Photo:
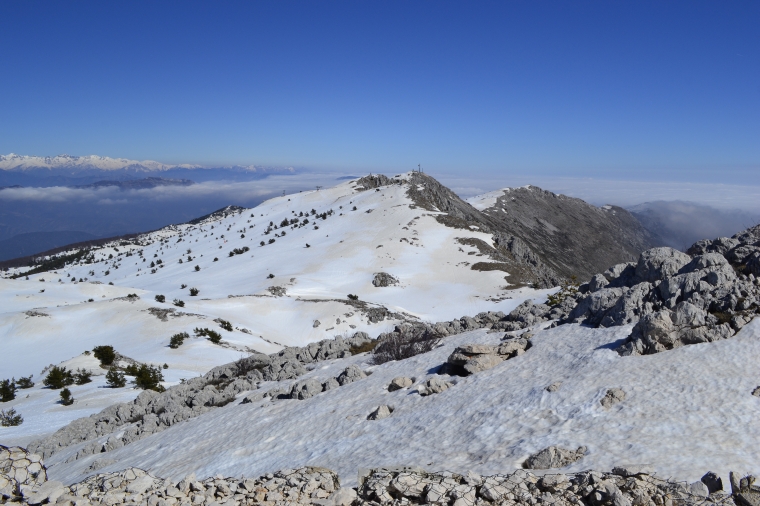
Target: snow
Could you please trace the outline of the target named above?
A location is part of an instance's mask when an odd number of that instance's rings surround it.
[[[498,190],[489,192],[466,199],[467,202],[477,209],[481,211],[495,206],[499,198],[511,190],[508,188]]]
[[[630,332],[630,326],[598,330],[572,324],[538,331],[531,341],[535,344],[525,354],[467,378],[452,378],[457,384],[443,393],[422,398],[414,389],[432,375],[458,344],[498,342],[501,334],[476,331],[448,338],[432,352],[397,362],[370,367],[366,354],[321,364],[306,376],[322,379],[337,376],[350,362],[372,372],[370,377],[302,401],[288,400],[229,405],[112,452],[90,456],[62,466],[79,448],[72,446],[48,459],[49,476],[69,483],[81,479],[96,459],[113,459],[103,472],[134,466],[177,480],[194,471],[197,475],[255,476],[279,469],[307,465],[324,466],[338,471],[343,484],[355,485],[358,469],[378,466],[413,465],[435,470],[489,474],[511,472],[530,454],[548,446],[589,447],[585,457],[562,471],[607,470],[622,464],[649,464],[662,477],[694,482],[710,469],[727,480],[729,471],[760,472],[756,452],[760,430],[760,400],[749,393],[760,381],[756,365],[760,357],[760,322],[755,320],[730,340],[689,346],[651,356],[621,357],[611,349]],[[624,401],[606,410],[599,402],[609,388],[620,387],[627,393]],[[415,376],[414,388],[389,393],[386,387],[395,376]],[[383,403],[395,407],[391,417],[378,421],[366,421],[367,415]],[[559,390],[550,394],[544,388],[557,381],[563,382]]]
[[[436,221],[435,213],[412,208],[404,186],[393,185],[376,190],[357,192],[355,181],[347,181],[335,187],[274,198],[252,209],[197,224],[174,225],[141,237],[139,244],[108,244],[94,251],[95,261],[17,279],[0,278],[0,346],[13,360],[4,365],[0,379],[32,375],[40,382],[45,367],[67,361],[98,345],[112,345],[118,352],[137,361],[169,366],[174,381],[194,376],[253,351],[273,353],[285,346],[300,346],[327,338],[363,331],[374,337],[395,327],[398,318],[371,324],[361,309],[350,305],[346,295],[355,294],[369,307],[383,306],[412,320],[438,322],[490,310],[508,312],[528,297],[542,302],[551,290],[512,289],[507,272],[471,270],[471,264],[487,260],[476,248],[459,243],[460,238],[478,238],[490,244],[493,237],[480,231],[447,228]],[[171,336],[182,331],[193,335],[194,327],[218,328],[218,317],[232,322],[234,332],[221,331],[225,348],[194,336],[178,349],[167,348]],[[91,414],[113,403],[110,390],[100,389],[88,402]],[[386,271],[401,280],[398,286],[375,288],[372,283],[375,272]],[[11,404],[29,420],[37,416],[38,405],[19,398]],[[168,316],[166,323],[149,312],[150,308],[173,309],[184,316]],[[305,220],[299,213],[308,213],[308,226],[279,228],[283,219]],[[284,287],[286,296],[274,297],[269,287]],[[50,418],[49,431],[59,428],[59,418]],[[231,250],[245,247],[250,251],[229,257]],[[312,208],[319,214],[333,210],[325,220],[311,214]],[[12,433],[21,438],[27,422]],[[172,306],[173,299],[183,299],[185,307]],[[59,394],[45,390],[52,404]],[[153,300],[159,294],[166,296],[164,304]],[[134,301],[123,300],[129,293],[139,296]],[[199,289],[198,296],[189,296],[190,287]],[[279,227],[265,235],[270,222]],[[27,270],[11,269],[5,276]],[[160,261],[152,273],[150,263]],[[30,316],[30,310],[47,316]],[[275,238],[274,244],[258,245]],[[133,398],[139,392],[128,388]]]

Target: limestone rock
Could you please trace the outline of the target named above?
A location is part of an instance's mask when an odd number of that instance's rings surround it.
[[[449,388],[453,386],[453,384],[437,376],[435,376],[427,381],[424,385],[420,390],[420,395],[428,395],[437,394],[443,392]]]
[[[390,406],[385,405],[381,405],[368,415],[367,420],[380,420],[386,418],[390,416],[394,410],[394,408]]]
[[[413,385],[413,381],[411,378],[400,376],[402,377],[397,377],[392,380],[388,387],[388,391],[392,392],[394,391],[403,389],[411,387]]]
[[[362,371],[357,365],[353,364],[345,369],[338,377],[337,380],[340,385],[343,386],[353,382],[358,381],[362,379],[367,377],[367,374]]]
[[[398,284],[399,280],[395,277],[387,273],[383,272],[375,273],[372,283],[374,287],[386,287]]]
[[[527,469],[549,469],[565,467],[581,459],[587,451],[586,447],[582,446],[575,450],[570,450],[555,446],[551,446],[532,455],[523,463],[523,467]]]
[[[626,394],[622,389],[618,388],[614,388],[607,390],[605,396],[601,399],[600,404],[605,408],[609,408],[616,404],[620,403],[626,398]]]

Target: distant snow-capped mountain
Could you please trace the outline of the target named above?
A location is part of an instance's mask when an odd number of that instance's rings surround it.
[[[114,158],[95,155],[81,156],[75,156],[64,154],[51,157],[32,156],[12,154],[6,155],[0,155],[0,170],[9,171],[37,171],[42,169],[53,170],[68,170],[77,172],[88,170],[116,171],[123,170],[143,172],[167,171],[177,169],[194,169],[221,168],[243,170],[253,172],[293,172],[292,168],[282,169],[258,167],[253,165],[225,166],[217,166],[211,167],[189,164],[172,165],[150,160],[137,161],[124,158]]]

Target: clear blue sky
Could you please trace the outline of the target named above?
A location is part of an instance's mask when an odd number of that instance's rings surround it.
[[[324,169],[388,171],[407,170],[420,163],[432,171],[496,174],[505,173],[714,181],[724,177],[757,185],[760,176],[760,3],[756,1],[547,1],[491,2],[389,1],[229,2],[51,1],[7,0],[0,3],[0,153],[47,155],[70,153],[209,164],[251,163]]]

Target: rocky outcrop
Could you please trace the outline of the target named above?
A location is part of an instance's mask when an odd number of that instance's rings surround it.
[[[47,471],[40,455],[32,453],[21,447],[7,447],[0,444],[0,501],[4,502],[10,499],[21,495],[23,491],[40,485],[47,481]]]
[[[577,506],[587,504],[602,506],[664,505],[670,504],[689,505],[706,504],[733,506],[732,496],[716,490],[707,497],[707,488],[701,481],[691,485],[661,479],[636,467],[627,466],[615,468],[611,473],[588,471],[572,474],[546,474],[540,477],[525,470],[519,470],[511,474],[488,476],[480,476],[474,473],[463,475],[451,473],[430,473],[414,468],[388,469],[375,469],[368,472],[360,481],[356,505],[392,505],[401,504],[466,506],[475,505],[527,505],[546,504],[560,506]],[[744,492],[739,492],[735,497],[742,498],[753,493],[751,485],[747,485]],[[741,506],[756,504],[748,501]]]
[[[522,337],[518,338],[510,337],[497,346],[478,344],[465,345],[456,348],[448,358],[444,368],[444,372],[451,375],[465,376],[492,368],[504,361],[522,354],[530,347],[530,341]]]
[[[618,388],[614,388],[607,390],[604,397],[600,400],[600,404],[605,408],[609,408],[623,401],[626,397],[626,393],[622,389]]]
[[[548,469],[561,468],[569,465],[579,460],[585,455],[587,448],[582,446],[575,450],[571,450],[555,446],[550,446],[530,456],[523,464],[524,469]]]
[[[383,272],[379,272],[374,275],[372,283],[374,287],[386,287],[398,284],[399,280],[395,277],[390,274]]]
[[[395,377],[391,382],[388,387],[388,391],[391,392],[411,387],[414,382],[412,378],[404,377]]]
[[[119,504],[219,506],[244,504],[338,506],[377,506],[410,504],[427,505],[524,505],[549,504],[559,506],[577,506],[587,504],[599,506],[682,505],[755,506],[760,495],[760,487],[755,486],[753,476],[738,477],[730,473],[731,493],[724,493],[721,479],[713,473],[706,473],[700,481],[689,484],[659,479],[645,466],[618,466],[609,473],[591,471],[569,474],[545,474],[539,477],[524,469],[507,474],[481,476],[472,472],[462,475],[448,472],[434,473],[411,467],[395,468],[378,468],[361,472],[357,489],[341,487],[338,475],[329,469],[314,467],[282,470],[255,478],[214,476],[201,479],[192,474],[177,482],[155,476],[139,468],[129,468],[116,472],[95,474],[80,482],[66,486],[56,481],[47,481],[44,472],[37,473],[35,479],[17,485],[13,476],[21,469],[30,477],[35,464],[44,471],[42,461],[22,448],[0,447],[0,465],[9,460],[22,465],[0,467],[0,483],[14,483],[13,488],[1,488],[2,501],[21,505],[56,504],[63,506],[111,506]],[[566,465],[586,449],[572,451],[552,447],[538,454],[549,453],[547,464]]]

